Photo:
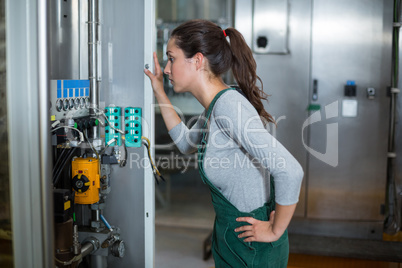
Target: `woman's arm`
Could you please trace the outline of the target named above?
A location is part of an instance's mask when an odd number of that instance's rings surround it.
[[[260,221],[255,219],[251,217],[241,217],[236,219],[237,221],[242,222],[247,222],[251,225],[246,225],[235,229],[235,232],[243,232],[238,235],[239,238],[245,238],[244,241],[247,242],[251,242],[255,241],[262,242],[272,242],[278,240],[282,235],[285,231],[289,224],[296,208],[296,204],[285,206],[280,205],[276,203],[276,210],[271,212],[269,221]]]
[[[154,74],[150,71],[148,69],[144,69],[144,73],[150,78],[154,93],[160,108],[163,119],[171,137],[180,151],[184,154],[188,154],[196,151],[200,135],[201,126],[202,120],[199,119],[190,130],[187,127],[182,121],[176,112],[174,108],[166,94],[163,87],[163,74],[157,58],[156,53],[154,53],[155,72]],[[199,117],[202,118],[202,115]]]
[[[155,51],[153,55],[154,59],[155,71],[154,75],[149,69],[144,69],[144,73],[150,78],[154,93],[158,103],[160,106],[161,113],[166,126],[169,131],[181,122],[180,118],[177,114],[174,108],[166,94],[163,87],[163,74],[160,66]]]

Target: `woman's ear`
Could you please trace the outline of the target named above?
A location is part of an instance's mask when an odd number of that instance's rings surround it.
[[[205,58],[203,54],[199,52],[197,53],[193,56],[194,63],[195,61],[196,70],[198,70],[204,67],[205,62]]]

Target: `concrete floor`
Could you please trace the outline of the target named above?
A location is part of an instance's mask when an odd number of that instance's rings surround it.
[[[164,199],[163,203],[156,199],[156,248],[155,267],[172,268],[182,267],[203,268],[215,267],[212,257],[206,261],[203,260],[203,243],[212,230],[215,215],[211,201],[209,191],[206,185],[202,183],[197,171],[189,172],[184,175],[177,175],[165,176],[167,182],[156,187]],[[170,188],[170,198],[168,193]]]
[[[160,184],[157,188],[164,200],[163,204],[157,200],[156,205],[156,248],[155,267],[172,268],[182,267],[203,268],[210,268],[215,266],[212,257],[208,261],[203,261],[203,243],[212,230],[215,216],[211,202],[208,188],[204,185],[196,172],[170,177],[168,183]],[[366,267],[372,267],[397,268],[401,267],[400,258],[375,258],[371,261],[365,260],[364,256],[360,256],[352,250],[347,246],[356,243],[355,239],[351,242],[334,240],[334,238],[314,237],[305,237],[291,233],[289,238],[292,242],[290,246],[291,252],[289,259],[289,267],[341,267],[345,268]],[[365,247],[373,254],[380,251],[381,246],[364,243]],[[322,255],[338,257],[313,256],[308,254],[317,254],[317,247],[330,252],[321,252]],[[385,253],[400,257],[401,253],[384,249],[383,256]],[[361,249],[360,244],[350,248]],[[170,197],[166,194],[170,188]],[[307,239],[310,246],[306,247]],[[309,251],[310,247],[315,250]],[[338,244],[342,246],[334,247]]]
[[[172,268],[184,267],[201,268],[207,268],[214,267],[214,262],[212,257],[206,261],[203,260],[203,252],[202,247],[204,239],[209,235],[210,230],[202,229],[161,226],[156,226],[156,248],[155,267]]]

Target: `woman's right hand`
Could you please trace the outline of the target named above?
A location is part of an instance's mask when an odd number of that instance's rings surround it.
[[[153,73],[149,70],[148,69],[144,69],[144,73],[150,78],[151,84],[155,95],[160,95],[158,94],[164,93],[163,80],[163,73],[161,69],[160,65],[158,61],[156,53],[154,51],[153,55],[155,68],[155,72]]]
[[[167,128],[169,131],[175,126],[181,122],[180,118],[177,114],[169,99],[164,90],[163,83],[163,74],[160,66],[155,51],[153,55],[154,59],[155,70],[153,74],[149,69],[144,69],[144,73],[149,77],[153,88],[154,93],[160,108],[161,113]]]

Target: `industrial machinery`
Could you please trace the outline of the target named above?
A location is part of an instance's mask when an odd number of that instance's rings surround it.
[[[142,128],[141,107],[126,107],[123,116],[121,107],[106,107],[101,111],[98,104],[90,106],[90,80],[53,80],[51,84],[51,107],[50,114],[52,130],[52,143],[54,150],[53,180],[54,188],[55,228],[55,257],[56,267],[98,267],[107,265],[106,259],[108,255],[122,258],[125,254],[125,243],[121,236],[119,227],[110,225],[103,214],[107,204],[107,196],[111,193],[112,165],[117,165],[122,168],[126,166],[128,153],[126,147],[142,147]],[[103,137],[89,139],[90,135],[98,137],[92,133],[100,126],[104,126],[104,142],[99,144]],[[149,140],[144,138],[148,148]],[[92,257],[88,260],[84,259],[88,255]]]
[[[151,163],[151,140],[143,136],[143,132],[144,112],[148,117],[151,112],[144,104],[146,95],[141,88],[130,87],[120,95],[113,91],[121,85],[113,80],[113,56],[120,57],[119,52],[114,52],[113,45],[121,45],[117,39],[102,33],[120,23],[121,28],[130,24],[126,21],[115,20],[110,12],[103,13],[113,5],[114,10],[122,10],[126,6],[110,1],[87,0],[89,1],[53,1],[49,4],[50,36],[50,110],[51,142],[53,153],[53,194],[55,222],[54,242],[55,246],[54,258],[56,267],[120,267],[145,266],[145,238],[153,237],[153,224],[147,233],[134,231],[131,224],[142,225],[149,220],[154,221],[152,201],[149,208],[139,198],[144,195],[144,185],[153,185],[145,181],[147,167],[133,164],[130,160],[130,155],[135,155],[134,159],[145,158]],[[156,167],[152,163],[151,171],[157,180],[163,179]],[[136,62],[120,61],[125,67],[129,71]],[[132,3],[132,9],[136,5],[144,5],[151,11],[152,3]],[[134,215],[142,205],[142,217]],[[133,208],[121,213],[122,206]],[[136,78],[144,76],[141,69]],[[103,69],[108,70],[102,76]],[[131,90],[137,94],[129,94]]]

